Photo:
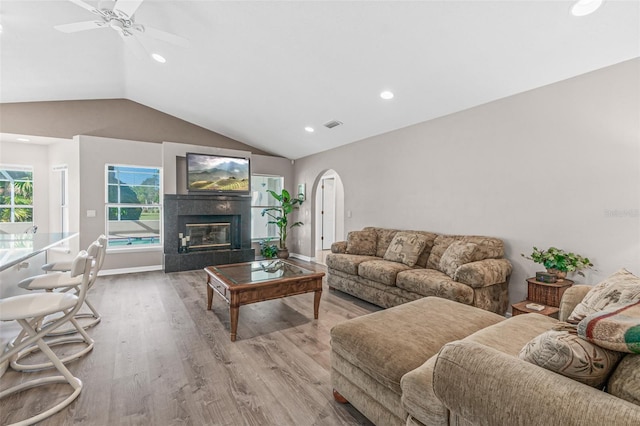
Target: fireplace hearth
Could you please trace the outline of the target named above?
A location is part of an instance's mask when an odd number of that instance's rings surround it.
[[[164,198],[164,272],[172,272],[199,269],[209,266],[250,261],[255,260],[255,251],[251,247],[251,217],[250,198],[239,196],[191,195],[174,195],[166,194]]]

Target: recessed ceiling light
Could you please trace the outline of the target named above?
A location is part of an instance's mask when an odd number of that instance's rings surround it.
[[[575,16],[579,17],[588,15],[596,11],[602,4],[602,0],[579,0],[571,7],[571,13]]]
[[[166,59],[162,56],[160,54],[154,53],[150,55],[154,60],[160,63],[166,63]]]
[[[314,128],[309,126],[307,126],[303,129],[307,132],[312,133],[314,132]]]
[[[390,91],[384,91],[380,93],[380,96],[382,99],[389,100],[394,98],[394,94]]]
[[[28,142],[31,140],[27,138],[20,137],[16,139],[17,141],[24,142]]]

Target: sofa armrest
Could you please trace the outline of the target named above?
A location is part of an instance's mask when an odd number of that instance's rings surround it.
[[[560,321],[566,321],[569,316],[573,311],[576,306],[582,301],[585,296],[593,287],[588,285],[574,285],[566,290],[563,294],[561,299],[560,306],[559,316],[558,317]]]
[[[527,425],[546,424],[585,426],[610,424],[630,426],[640,424],[640,407],[614,396],[478,343],[466,341],[456,341],[443,346],[437,357],[434,369],[433,384],[435,394],[449,410],[472,424],[499,425]]]
[[[512,271],[512,264],[506,259],[486,259],[461,265],[455,272],[454,276],[454,280],[474,288],[478,288],[506,282]]]
[[[332,243],[331,248],[331,252],[334,253],[346,253],[347,243],[346,241],[338,241],[340,242],[336,242]]]

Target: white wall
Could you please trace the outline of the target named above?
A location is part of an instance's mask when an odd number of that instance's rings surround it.
[[[67,173],[69,220],[69,232],[80,232],[80,170],[79,147],[79,138],[77,137],[72,140],[58,142],[50,144],[48,148],[49,158],[49,191],[50,195],[49,204],[49,228],[51,232],[62,232],[61,225],[60,196],[61,190],[59,172],[52,171],[55,166],[67,166]],[[80,250],[79,237],[75,237],[63,245],[67,252],[62,252],[56,249],[48,251],[48,261],[53,262],[72,258]]]
[[[296,181],[309,182],[330,168],[341,176],[345,193],[345,211],[352,210],[352,218],[345,218],[345,232],[371,226],[426,230],[450,234],[475,234],[501,237],[505,242],[507,256],[514,264],[509,297],[513,303],[526,296],[526,278],[543,268],[519,256],[531,252],[533,246],[544,248],[555,246],[590,257],[597,270],[586,272],[587,278],[575,276],[575,281],[593,284],[624,266],[640,276],[640,58],[458,113],[402,129],[298,160],[295,165]],[[302,254],[310,255],[315,244],[313,235],[314,223],[305,224]]]
[[[86,247],[100,235],[106,232],[105,185],[105,164],[111,164],[156,167],[162,167],[162,145],[153,143],[87,136],[79,136],[80,152],[79,160],[81,165],[80,172],[80,247]],[[145,248],[143,249],[130,249],[121,251],[110,249],[105,259],[103,270],[111,270],[128,269],[139,270],[161,268],[162,262],[162,248]],[[87,217],[87,210],[95,210],[95,217]]]

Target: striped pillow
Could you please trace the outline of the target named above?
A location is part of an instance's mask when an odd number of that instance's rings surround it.
[[[621,306],[619,305],[608,310],[592,314],[584,318],[578,325],[577,330],[579,336],[601,347],[621,352],[634,353],[640,353],[640,300],[633,303]]]

